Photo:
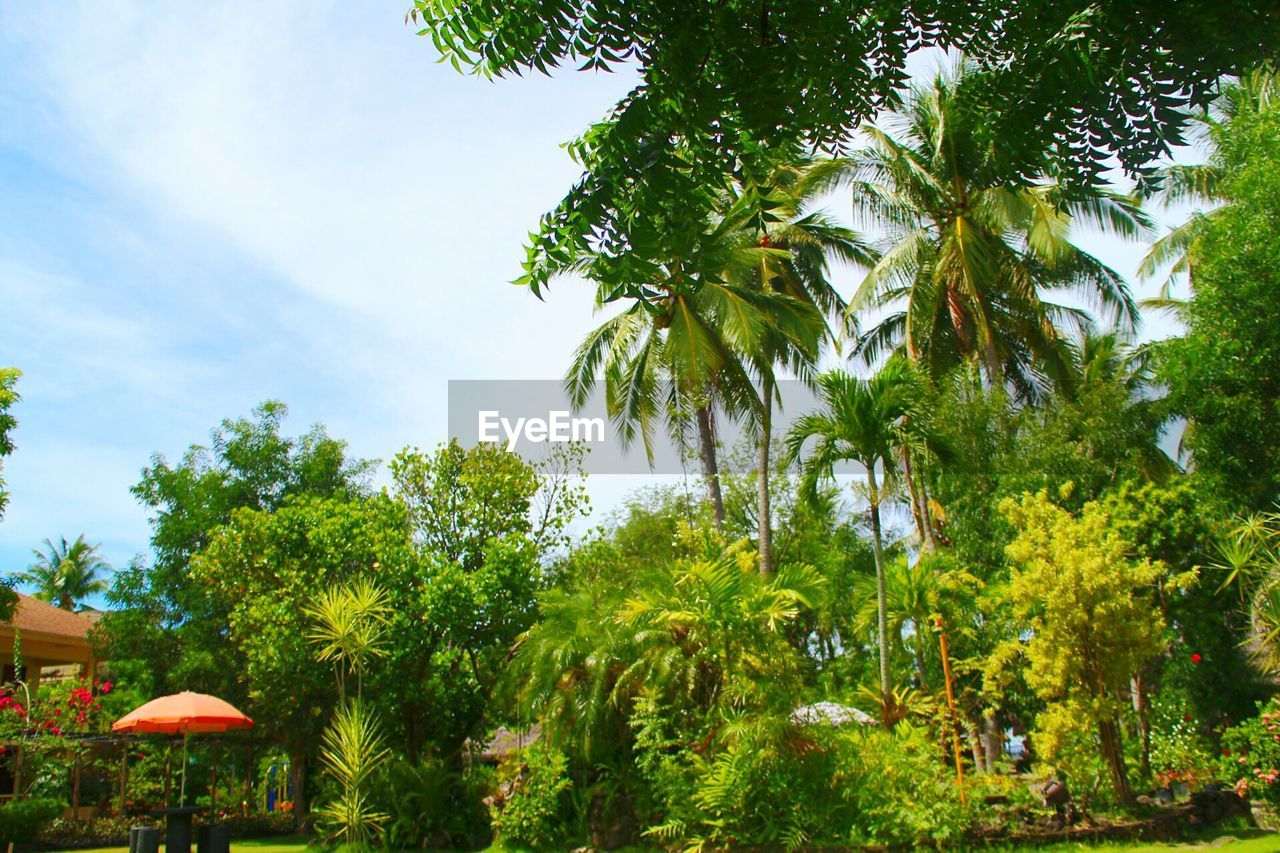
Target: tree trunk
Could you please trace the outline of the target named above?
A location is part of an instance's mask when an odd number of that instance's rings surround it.
[[[996,762],[1003,753],[1003,737],[994,717],[984,714],[982,718],[982,736],[984,751],[984,765],[987,773],[996,773]]]
[[[928,505],[927,493],[922,482],[917,482],[915,468],[912,463],[910,450],[904,447],[902,452],[904,471],[912,507],[913,517],[916,523],[923,550],[927,552],[937,551],[937,544],[933,529],[931,515]]]
[[[290,754],[290,773],[293,789],[293,812],[298,820],[302,821],[308,813],[308,804],[305,790],[306,778],[306,753],[299,751]]]
[[[881,698],[887,699],[891,692],[888,639],[887,608],[887,594],[883,559],[882,537],[880,513],[880,499],[874,467],[876,463],[872,460],[866,465],[867,479],[870,502],[870,515],[872,531],[872,541],[877,583],[877,632],[879,648]]]
[[[966,734],[973,760],[976,772],[983,772],[985,765],[985,757],[981,739],[976,728],[971,721],[966,720]]]
[[[1147,701],[1145,687],[1145,680],[1140,672],[1131,679],[1131,686],[1132,702],[1137,722],[1137,729],[1141,744],[1140,771],[1144,778],[1150,777],[1151,773],[1150,762],[1150,749],[1151,745],[1150,730],[1150,724],[1147,715]]]
[[[762,382],[762,408],[760,416],[760,430],[757,478],[759,555],[760,559],[759,571],[762,576],[772,574],[774,567],[771,522],[770,494],[769,489],[771,426],[773,379],[767,376]]]
[[[725,518],[725,514],[718,465],[714,431],[713,415],[711,404],[696,407],[695,416],[698,436],[699,452],[709,499],[712,505],[716,530],[723,530]]]
[[[916,629],[916,635],[914,639],[914,652],[915,660],[918,676],[919,686],[922,691],[928,692],[926,663],[924,653],[923,643],[925,627],[917,624]]]
[[[1102,752],[1110,773],[1117,799],[1122,806],[1130,806],[1133,802],[1133,795],[1129,785],[1121,740],[1117,723],[1113,718],[1098,721],[1098,730]]]

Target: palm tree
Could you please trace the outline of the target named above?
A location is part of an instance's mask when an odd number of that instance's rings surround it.
[[[911,441],[907,431],[914,409],[909,365],[897,358],[889,360],[872,379],[861,379],[840,371],[829,372],[819,377],[818,386],[825,410],[807,414],[798,420],[786,438],[790,460],[800,459],[805,445],[811,438],[815,440],[813,451],[804,459],[802,489],[807,494],[813,494],[822,481],[833,479],[836,465],[852,461],[862,466],[865,472],[876,574],[877,634],[879,647],[881,692],[887,697],[891,692],[884,548],[880,509],[887,495],[887,488],[897,476],[895,457],[897,448]]]
[[[1132,199],[1104,190],[1070,193],[1048,176],[1032,183],[1008,171],[994,131],[966,101],[971,71],[962,66],[912,90],[902,111],[866,131],[870,144],[848,158],[831,163],[824,178],[826,185],[851,187],[856,214],[888,231],[883,252],[850,302],[850,311],[874,309],[886,314],[859,338],[859,352],[870,361],[900,350],[938,377],[963,360],[983,364],[989,384],[1009,383],[1024,397],[1036,396],[1046,380],[1059,384],[1070,379],[1070,348],[1060,329],[1089,322],[1086,311],[1048,300],[1048,291],[1070,290],[1113,323],[1130,329],[1137,323],[1137,309],[1121,275],[1070,241],[1070,231],[1077,222],[1090,223],[1130,239],[1144,232],[1149,223]]]
[[[1175,282],[1184,275],[1188,284],[1192,284],[1192,256],[1195,248],[1225,201],[1222,190],[1225,174],[1218,148],[1225,126],[1239,116],[1258,112],[1280,98],[1280,74],[1271,66],[1264,66],[1225,84],[1221,94],[1208,108],[1193,117],[1196,141],[1209,152],[1208,162],[1197,164],[1171,164],[1156,171],[1150,179],[1140,183],[1137,194],[1145,200],[1153,200],[1165,207],[1189,203],[1212,209],[1194,212],[1186,221],[1155,241],[1139,266],[1138,277],[1145,279],[1154,278],[1162,269],[1168,271],[1158,297],[1144,302],[1146,306],[1179,312],[1186,302],[1172,296]]]
[[[648,450],[656,423],[664,418],[673,430],[681,426],[685,412],[693,408],[700,456],[717,525],[724,524],[714,432],[716,408],[731,418],[751,420],[759,427],[759,490],[760,570],[766,574],[773,569],[767,473],[777,366],[785,364],[802,374],[813,368],[821,341],[831,333],[823,317],[838,318],[846,307],[827,277],[829,257],[866,264],[873,255],[857,236],[815,208],[821,183],[808,179],[817,162],[802,158],[779,166],[761,186],[728,185],[718,196],[717,217],[697,240],[697,251],[661,266],[653,285],[641,288],[628,307],[593,331],[579,347],[565,382],[575,406],[585,403],[603,370],[607,406],[625,446],[638,432]],[[615,299],[616,288],[599,286],[596,306],[601,309]],[[591,259],[586,255],[565,269],[588,272]]]
[[[24,572],[17,575],[17,581],[36,586],[35,597],[54,604],[64,610],[73,610],[77,604],[92,595],[107,591],[109,585],[101,576],[113,571],[111,566],[98,552],[100,545],[90,545],[82,534],[71,544],[62,536],[57,544],[48,539],[44,542],[47,552],[34,550],[36,561]]]
[[[917,672],[917,679],[921,690],[928,691],[925,640],[931,637],[931,628],[936,617],[970,611],[982,582],[967,572],[940,565],[937,560],[924,557],[912,562],[903,554],[894,559],[886,574],[886,610],[889,633],[906,646],[905,632],[910,628],[911,634],[910,646]],[[877,585],[864,577],[855,588],[856,599],[854,625],[861,631],[870,631],[877,623],[879,606]]]
[[[828,278],[830,259],[868,267],[877,256],[856,233],[833,222],[824,212],[812,208],[824,191],[823,175],[828,167],[827,162],[803,157],[777,167],[762,187],[748,188],[742,194],[756,207],[760,246],[783,250],[785,255],[763,254],[742,284],[768,294],[781,294],[796,300],[833,322],[843,319],[846,305]],[[819,350],[825,338],[835,342],[839,337],[829,325],[804,338],[788,335],[779,327],[770,327],[759,349],[747,355],[760,384],[759,405],[755,419],[758,434],[757,477],[757,520],[760,573],[769,574],[774,568],[769,480],[773,406],[777,399],[777,368],[784,367],[801,380],[812,381]]]

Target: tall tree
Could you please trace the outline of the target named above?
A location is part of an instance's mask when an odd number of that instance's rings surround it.
[[[17,428],[17,422],[11,410],[21,399],[15,388],[22,373],[15,368],[0,368],[0,475],[3,473],[3,459],[13,453],[14,447],[12,432]],[[2,476],[0,477],[0,519],[2,519],[9,500],[9,495]]]
[[[1140,278],[1153,278],[1162,270],[1168,271],[1159,298],[1151,301],[1152,307],[1180,310],[1185,303],[1172,296],[1174,284],[1184,276],[1189,285],[1192,281],[1192,253],[1218,214],[1217,207],[1227,201],[1223,186],[1226,167],[1219,145],[1233,120],[1269,109],[1280,100],[1280,76],[1273,66],[1267,65],[1244,74],[1237,80],[1227,82],[1219,96],[1205,109],[1192,115],[1193,138],[1208,155],[1207,162],[1195,164],[1174,163],[1160,168],[1139,184],[1139,196],[1167,207],[1188,203],[1197,206],[1190,217],[1154,242],[1137,270]]]
[[[801,459],[806,443],[814,439],[813,451],[803,459],[805,492],[813,494],[822,481],[833,479],[837,465],[851,461],[864,469],[876,573],[877,637],[879,648],[881,694],[888,697],[892,688],[889,659],[886,576],[881,509],[896,474],[895,450],[904,442],[904,428],[912,413],[913,399],[908,365],[902,360],[892,359],[872,379],[861,379],[840,371],[823,374],[817,382],[825,409],[807,414],[798,419],[787,436],[788,453],[792,460]]]
[[[104,577],[112,573],[112,566],[98,553],[99,545],[89,545],[82,533],[71,544],[62,536],[58,543],[45,539],[45,551],[34,550],[36,561],[16,578],[19,582],[36,586],[35,597],[55,604],[62,609],[70,611],[87,598],[95,594],[106,592],[109,585]]]
[[[973,91],[979,87],[972,69],[962,65],[912,88],[903,109],[866,130],[870,145],[831,166],[829,179],[851,187],[856,213],[886,229],[885,251],[850,301],[850,309],[884,311],[883,319],[861,336],[860,349],[872,362],[890,350],[901,350],[938,377],[965,359],[981,362],[992,385],[1008,381],[1024,396],[1034,396],[1045,379],[1059,385],[1070,382],[1071,348],[1063,326],[1083,327],[1089,318],[1081,310],[1049,300],[1048,291],[1070,290],[1126,328],[1135,327],[1138,313],[1122,276],[1071,241],[1071,230],[1076,223],[1088,223],[1132,239],[1144,232],[1148,221],[1132,201],[1104,188],[1067,192],[1060,182],[1048,178],[1047,152],[1039,174],[1024,178],[1010,169],[1001,152],[1005,130],[975,108]]]
[[[209,445],[192,445],[175,464],[156,454],[132,492],[151,514],[151,562],[138,561],[117,573],[108,600],[115,606],[102,620],[112,658],[145,660],[157,677],[157,690],[201,689],[232,699],[244,698],[244,686],[234,678],[237,668],[229,657],[223,633],[227,620],[226,607],[191,577],[191,562],[237,509],[273,511],[292,497],[308,495],[344,499],[368,494],[372,463],[348,457],[345,443],[330,437],[320,425],[295,438],[282,433],[287,410],[283,403],[271,401],[257,407],[250,418],[227,419],[211,434]]]
[[[652,284],[621,313],[591,333],[579,348],[565,383],[579,406],[593,390],[602,369],[608,406],[625,442],[633,439],[637,429],[648,447],[656,420],[675,418],[679,422],[692,406],[702,462],[717,525],[724,522],[713,423],[717,407],[730,417],[753,420],[760,428],[760,464],[767,468],[776,369],[783,364],[804,371],[815,362],[820,341],[827,333],[823,316],[838,317],[844,304],[826,276],[830,257],[865,263],[870,255],[860,239],[817,209],[818,186],[807,178],[814,161],[803,159],[777,166],[763,185],[745,186],[731,182],[718,192],[715,214],[683,256],[660,263]],[[761,571],[772,569],[767,479],[761,477],[759,491]],[[591,277],[601,256],[597,250],[580,253],[568,267]],[[597,293],[598,307],[617,297],[616,285],[601,281]]]
[[[1150,600],[1150,590],[1164,568],[1145,559],[1132,559],[1133,547],[1112,529],[1102,505],[1090,502],[1077,517],[1050,502],[1045,491],[1005,501],[1001,508],[1019,533],[1006,550],[1015,567],[1006,594],[1026,632],[1008,645],[1026,655],[1026,682],[1050,705],[1039,721],[1041,747],[1052,756],[1083,725],[1092,725],[1117,798],[1126,806],[1133,801],[1126,765],[1120,720],[1131,678],[1160,651],[1161,616]]]
[[[1280,101],[1261,109],[1244,111],[1226,123],[1217,137],[1222,180],[1218,188],[1227,203],[1211,216],[1190,251],[1195,270],[1195,292],[1183,315],[1188,333],[1157,348],[1158,377],[1169,388],[1168,410],[1189,422],[1182,441],[1199,476],[1203,477],[1229,510],[1269,510],[1280,496],[1280,343],[1280,330],[1272,320],[1280,305],[1280,225],[1274,212],[1280,209]]]
[[[1132,171],[1178,142],[1185,115],[1179,108],[1207,102],[1222,73],[1235,73],[1271,55],[1280,39],[1280,20],[1255,0],[1077,0],[1035,5],[989,2],[940,4],[929,0],[879,0],[833,3],[808,0],[697,2],[674,9],[666,0],[465,0],[415,0],[414,17],[454,68],[489,77],[580,66],[584,71],[634,66],[639,81],[608,116],[572,148],[585,173],[556,209],[545,217],[531,248],[530,263],[584,242],[637,247],[656,258],[680,255],[670,249],[711,210],[696,188],[711,176],[733,173],[765,174],[775,153],[789,146],[831,150],[843,145],[860,125],[898,98],[910,54],[929,47],[964,51],[988,74],[978,106],[1001,130],[1001,152],[1014,175],[1038,176],[1046,149],[1074,184],[1097,179],[1114,153]],[[618,271],[634,262],[618,255],[607,262]],[[672,140],[681,140],[690,151],[678,153]]]

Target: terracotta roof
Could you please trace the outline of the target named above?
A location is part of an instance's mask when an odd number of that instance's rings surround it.
[[[33,597],[19,593],[19,601],[12,620],[0,624],[0,629],[15,627],[22,631],[28,631],[71,638],[78,640],[85,640],[95,621],[82,614],[66,611]]]

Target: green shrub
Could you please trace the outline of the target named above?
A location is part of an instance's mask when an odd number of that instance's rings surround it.
[[[563,848],[566,832],[567,793],[572,784],[567,772],[568,763],[565,754],[540,742],[509,759],[499,768],[498,789],[490,801],[491,822],[495,835],[504,842],[536,849]]]
[[[952,841],[963,835],[970,825],[970,815],[961,803],[958,787],[949,767],[939,760],[938,751],[925,729],[902,723],[890,731],[878,728],[860,730],[848,729],[841,732],[842,747],[837,775],[832,781],[834,793],[844,797],[851,807],[854,823],[849,840],[883,844],[906,845]]]
[[[1280,805],[1280,700],[1273,699],[1259,708],[1259,715],[1248,719],[1225,731],[1222,738],[1225,753],[1222,758],[1221,770],[1226,780],[1234,782],[1237,791],[1243,796]]]
[[[947,766],[938,760],[937,750],[926,731],[903,723],[891,731],[850,727],[835,729],[825,724],[797,727],[786,716],[754,715],[732,719],[710,743],[691,745],[675,730],[642,711],[637,739],[640,765],[658,799],[663,821],[645,833],[660,842],[719,848],[744,843],[791,849],[808,845],[888,844],[899,845],[945,842],[962,836],[971,821]]]
[[[0,842],[15,843],[24,843],[35,839],[41,829],[55,820],[65,810],[65,803],[51,798],[16,799],[0,807]]]
[[[374,787],[379,793],[379,809],[390,816],[384,828],[386,844],[393,849],[467,848],[485,840],[489,832],[488,818],[483,803],[487,783],[491,781],[492,771],[487,768],[470,769],[465,773],[450,769],[440,760],[429,758],[415,764],[403,758],[395,758],[383,768]]]

